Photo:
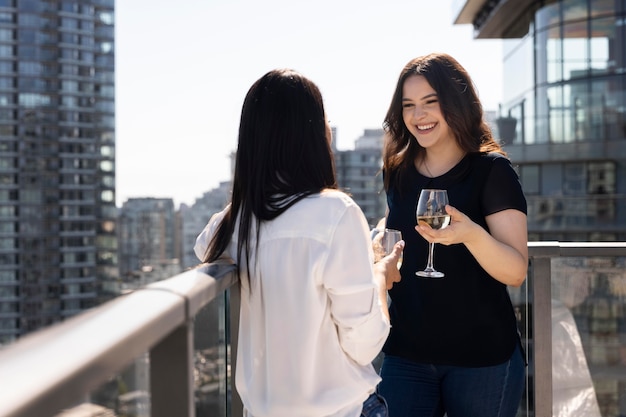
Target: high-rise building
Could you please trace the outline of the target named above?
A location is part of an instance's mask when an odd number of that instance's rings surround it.
[[[355,141],[355,148],[351,150],[334,151],[335,157],[335,165],[338,184],[340,189],[349,193],[364,213],[370,225],[374,227],[380,218],[384,217],[386,210],[386,196],[384,192],[381,169],[382,165],[381,155],[383,144],[383,137],[384,133],[382,129],[365,129],[363,135]]]
[[[473,24],[476,38],[503,38],[503,103],[497,123],[505,148],[517,166],[529,204],[529,240],[591,241],[626,240],[626,4],[625,0],[495,1],[472,0],[457,2],[456,23]]]
[[[115,185],[114,0],[0,0],[0,344],[9,342],[28,332],[48,325],[96,305],[113,292],[117,269]]]
[[[179,214],[182,226],[181,238],[182,268],[190,268],[198,265],[200,261],[195,254],[193,248],[197,237],[202,231],[210,219],[212,215],[224,209],[230,200],[232,184],[230,181],[220,182],[218,187],[204,193],[203,196],[197,199],[192,206],[182,205],[179,210]]]
[[[143,278],[143,275],[159,275],[150,281],[167,278],[180,272],[179,263],[177,258],[176,241],[177,234],[174,201],[170,198],[162,198],[146,197],[144,198],[131,198],[124,202],[119,212],[118,220],[119,260],[119,269],[120,277],[126,281],[134,277]],[[161,270],[165,274],[158,274]]]

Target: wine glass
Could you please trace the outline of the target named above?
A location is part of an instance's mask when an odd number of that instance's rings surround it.
[[[436,229],[441,229],[447,227],[450,222],[450,215],[447,214],[445,207],[448,203],[447,191],[438,189],[423,189],[420,194],[416,211],[416,216],[418,224]],[[444,276],[444,273],[435,270],[433,264],[434,243],[430,242],[429,249],[427,266],[424,270],[416,272],[416,275],[421,277],[440,278]]]
[[[395,244],[401,240],[402,240],[402,235],[400,231],[393,229],[385,228],[384,233],[382,239],[382,247],[384,251],[385,256],[386,256],[392,253]],[[402,264],[403,256],[402,251],[397,263],[397,269],[399,270]]]

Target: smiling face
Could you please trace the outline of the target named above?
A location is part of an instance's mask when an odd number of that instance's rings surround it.
[[[454,137],[442,113],[436,91],[432,88],[424,76],[418,75],[414,75],[407,78],[402,89],[402,96],[403,120],[408,130],[417,140],[422,147],[427,148],[442,146],[448,146],[452,143],[455,143]]]

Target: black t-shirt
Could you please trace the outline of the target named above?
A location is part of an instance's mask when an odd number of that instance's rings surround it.
[[[413,168],[401,192],[392,186],[386,195],[389,208],[387,227],[401,230],[405,243],[403,264],[401,268],[402,280],[389,291],[391,299],[390,310],[392,329],[383,349],[385,353],[424,363],[473,367],[494,365],[507,361],[519,339],[514,312],[506,286],[488,275],[463,244],[445,246],[436,243],[434,253],[434,268],[445,273],[443,278],[424,278],[415,276],[415,272],[425,268],[427,261],[428,242],[415,231],[416,219],[415,211],[419,194],[422,188],[447,189],[450,204],[487,230],[486,216],[507,209],[514,209],[527,213],[526,201],[517,175],[508,159],[498,154],[467,154],[457,165],[444,175],[429,179]]]

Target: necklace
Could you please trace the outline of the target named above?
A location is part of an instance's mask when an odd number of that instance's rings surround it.
[[[426,155],[424,155],[421,161],[421,163],[426,171],[429,177],[431,178],[435,178],[435,177],[430,170],[426,161]],[[463,152],[459,158],[450,166],[450,170],[459,163],[465,156],[465,152]],[[447,170],[440,175],[442,175],[449,170]]]
[[[424,167],[427,173],[430,178],[434,178],[434,175],[432,175],[431,171],[430,171],[426,162],[426,157],[424,156],[422,160],[422,164]]]

